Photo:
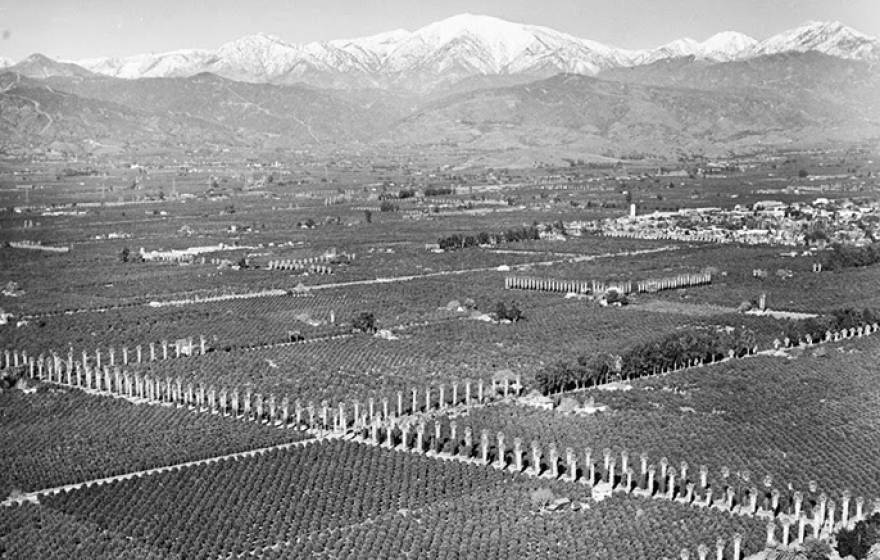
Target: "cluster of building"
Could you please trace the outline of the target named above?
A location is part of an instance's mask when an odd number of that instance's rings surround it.
[[[655,212],[639,216],[633,207],[627,217],[609,219],[581,224],[583,228],[600,232],[608,236],[732,243],[781,245],[785,246],[824,245],[834,243],[859,246],[868,244],[880,236],[880,203],[874,201],[830,200],[826,198],[817,198],[811,202],[785,202],[774,200],[757,201],[750,206],[736,205],[731,210],[714,207],[684,208],[674,212]]]

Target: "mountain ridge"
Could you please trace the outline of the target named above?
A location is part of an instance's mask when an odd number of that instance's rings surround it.
[[[151,147],[224,146],[254,149],[344,149],[407,152],[453,147],[457,152],[496,161],[535,162],[592,154],[598,157],[656,156],[673,158],[684,153],[722,154],[781,146],[816,145],[827,142],[880,139],[880,73],[878,65],[811,52],[792,52],[714,64],[692,55],[635,67],[607,69],[594,77],[571,73],[529,80],[521,75],[467,78],[439,95],[415,96],[381,89],[337,90],[304,85],[262,84],[238,81],[205,72],[190,77],[122,79],[94,74],[31,79],[14,72],[0,72],[0,110],[5,117],[0,125],[0,151],[64,145],[67,152],[88,153],[108,145],[127,152]]]
[[[607,69],[637,66],[685,56],[693,56],[712,62],[724,62],[786,52],[803,52],[814,50],[840,58],[880,62],[880,42],[838,22],[810,22],[760,41],[735,31],[722,31],[701,42],[688,38],[679,39],[653,49],[624,49],[577,37],[546,27],[517,23],[485,15],[460,14],[427,25],[414,31],[396,30],[366,37],[296,44],[268,34],[255,34],[227,42],[215,50],[191,49],[118,58],[95,58],[78,61],[79,65],[91,72],[128,79],[151,77],[182,77],[211,72],[231,79],[261,83],[293,84],[298,83],[337,89],[377,88],[406,90],[425,93],[477,76],[521,75],[538,79],[561,73],[595,75]]]
[[[791,57],[822,56],[817,53],[768,55],[756,60],[721,63],[736,68],[745,63],[768,67],[747,72],[743,70],[728,80],[705,80],[702,90],[687,86],[691,66],[711,68],[721,65],[703,65],[693,59],[678,61],[680,77],[667,83],[645,83],[638,80],[624,81],[570,74],[520,85],[461,93],[436,101],[400,122],[394,130],[399,141],[428,148],[433,144],[451,145],[476,154],[490,152],[542,152],[571,157],[590,153],[612,158],[647,155],[674,158],[680,155],[697,153],[718,155],[773,146],[816,145],[828,142],[874,140],[880,135],[880,106],[870,99],[880,99],[880,73],[870,72],[852,95],[835,103],[828,103],[834,85],[807,91],[797,86],[814,74],[814,64],[806,63],[793,68],[794,85],[777,89],[748,85],[745,80],[739,89],[728,88],[730,80],[755,78],[772,73]],[[829,83],[851,71],[850,64],[864,72],[866,64],[823,56],[830,69]]]

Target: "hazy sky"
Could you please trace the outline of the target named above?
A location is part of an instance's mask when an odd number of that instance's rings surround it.
[[[580,37],[628,48],[654,47],[685,35],[701,41],[719,30],[737,30],[761,39],[809,20],[838,20],[872,36],[880,36],[880,0],[0,0],[0,56],[17,60],[36,51],[55,58],[73,59],[100,56],[116,56],[190,48],[215,48],[225,42],[256,32],[270,33],[295,43],[362,36],[398,28],[414,29],[440,19],[463,12],[491,15],[514,21],[548,26]]]

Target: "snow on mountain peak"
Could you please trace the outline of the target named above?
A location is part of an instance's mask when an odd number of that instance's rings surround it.
[[[397,29],[391,31],[379,33],[374,35],[349,39],[341,39],[329,41],[329,44],[340,47],[350,44],[355,44],[363,46],[375,47],[379,47],[396,44],[408,38],[413,33],[403,29]]]
[[[839,34],[844,34],[856,36],[863,38],[870,38],[870,37],[855,30],[839,21],[820,21],[812,20],[790,31],[800,34],[805,33],[815,33],[828,35]]]
[[[81,65],[92,71],[124,78],[191,75],[206,71],[232,78],[261,82],[288,83],[302,81],[333,87],[390,87],[398,85],[420,89],[479,75],[519,74],[524,75],[548,75],[561,72],[593,74],[608,68],[630,66],[681,57],[691,57],[714,62],[737,60],[769,54],[817,50],[831,56],[861,60],[880,60],[880,42],[837,22],[810,22],[760,42],[744,34],[732,31],[718,33],[701,42],[688,38],[678,39],[656,48],[636,51],[617,48],[540,26],[511,22],[493,16],[464,13],[429,24],[412,32],[400,29],[360,38],[293,44],[273,35],[259,33],[228,42],[215,51],[186,50],[121,58],[105,58],[80,61]]]
[[[785,31],[769,38],[757,44],[752,50],[752,55],[760,55],[787,52],[798,52],[817,51],[828,55],[842,58],[868,60],[880,60],[880,41],[857,31],[837,21],[829,22],[811,21],[799,27]]]
[[[222,45],[216,52],[216,60],[209,69],[237,77],[248,79],[257,79],[261,76],[271,77],[282,73],[294,63],[300,53],[300,47],[286,42],[275,36],[263,33],[259,33],[240,38]]]
[[[490,16],[469,14],[460,14],[428,25],[415,31],[388,55],[386,62],[388,68],[396,72],[411,70],[425,74],[433,72],[454,71],[484,74],[508,74],[512,73],[543,74],[553,69],[557,72],[575,72],[593,74],[602,69],[617,66],[628,61],[629,52],[575,37],[546,27],[515,23]]]
[[[491,16],[462,13],[427,25],[412,33],[426,39],[429,38],[441,42],[449,41],[463,34],[469,33],[500,42],[515,43],[518,39],[523,42],[528,41],[529,34],[525,25],[515,23]]]
[[[677,39],[658,48],[642,52],[633,59],[636,64],[645,64],[677,57],[693,56],[702,59],[718,62],[736,60],[756,44],[756,40],[744,34],[731,31],[726,31],[715,34],[701,43],[689,38]]]
[[[632,64],[649,64],[661,60],[696,55],[699,53],[700,44],[694,40],[689,38],[681,38],[670,42],[657,48],[638,52],[634,54]]]
[[[715,34],[700,44],[700,51],[703,57],[719,61],[726,61],[733,60],[741,56],[745,52],[756,45],[758,41],[747,35],[733,31],[726,31]]]
[[[452,42],[469,40],[474,42],[484,51],[473,55],[489,55],[487,59],[473,62],[487,71],[498,71],[529,47],[535,40],[535,36],[527,26],[510,22],[489,16],[466,14],[460,14],[428,25],[415,31],[410,38],[402,43],[395,52],[396,58],[408,61],[422,54],[430,55],[434,51],[444,49]]]
[[[661,49],[667,51],[672,56],[687,56],[700,54],[700,43],[690,38],[686,37],[672,41],[661,47]]]
[[[365,58],[372,58],[375,64],[379,63],[402,42],[409,38],[412,34],[408,30],[398,29],[392,31],[380,33],[375,35],[350,39],[345,39],[329,41],[327,44],[335,48],[341,49],[356,56],[361,56]]]
[[[270,51],[274,49],[296,50],[296,46],[286,42],[274,35],[263,33],[256,33],[256,34],[245,36],[235,40],[225,43],[218,49],[218,53],[229,52],[237,52],[241,53],[262,51],[263,52]]]

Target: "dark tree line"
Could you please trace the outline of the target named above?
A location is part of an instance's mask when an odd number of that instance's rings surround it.
[[[428,197],[435,196],[443,196],[450,195],[454,194],[454,188],[450,187],[426,187],[424,190],[424,196]]]
[[[853,247],[836,244],[828,251],[823,255],[822,266],[824,270],[838,270],[846,268],[869,266],[880,262],[880,243],[873,243],[869,245],[861,247]]]
[[[401,200],[415,197],[416,193],[415,189],[402,189],[396,193],[388,192],[382,193],[379,197],[379,201],[390,200]]]
[[[783,335],[793,341],[804,340],[808,334],[813,341],[824,340],[826,331],[837,331],[841,329],[849,329],[861,326],[872,324],[880,319],[880,314],[873,310],[868,308],[861,310],[850,308],[842,308],[831,312],[825,315],[817,317],[787,322]]]
[[[455,234],[438,240],[440,248],[446,250],[452,250],[480,246],[478,245],[495,244],[505,242],[517,242],[540,239],[540,233],[539,228],[533,225],[514,228],[501,232],[489,232],[483,231],[476,234],[468,235]]]
[[[547,366],[536,374],[536,382],[540,391],[545,394],[575,389],[619,379],[633,379],[678,366],[689,364],[701,359],[705,362],[726,357],[732,349],[735,357],[747,356],[755,347],[758,341],[752,329],[742,328],[698,329],[693,328],[667,334],[655,339],[634,345],[619,355],[604,353],[591,356],[583,355],[567,360],[561,360]],[[880,320],[880,312],[870,309],[845,308],[832,311],[823,316],[787,322],[782,335],[795,342],[805,339],[808,334],[814,341],[824,340],[826,332],[868,325]]]
[[[732,349],[736,356],[744,356],[752,350],[756,343],[755,333],[749,329],[690,329],[667,334],[656,339],[637,344],[620,355],[602,353],[592,356],[582,355],[570,360],[562,360],[549,365],[537,373],[536,380],[539,390],[544,394],[568,390],[606,382],[616,379],[633,379],[698,360],[706,361],[724,358]]]

